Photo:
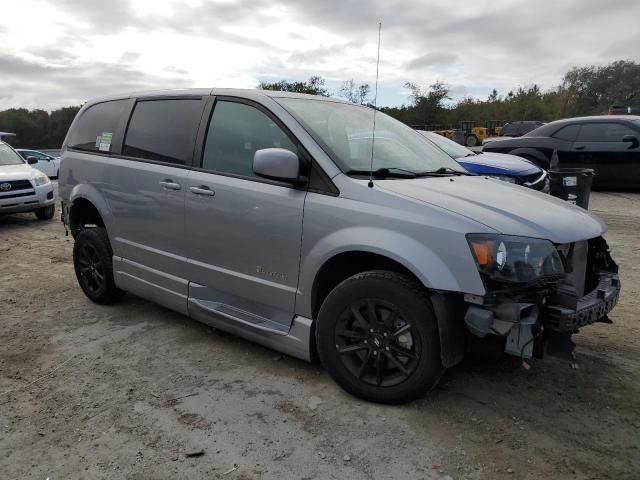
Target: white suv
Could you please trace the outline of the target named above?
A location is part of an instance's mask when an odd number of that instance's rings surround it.
[[[53,186],[48,176],[27,164],[20,155],[7,144],[0,140],[0,214],[33,211],[38,219],[45,220],[52,218],[55,211]]]

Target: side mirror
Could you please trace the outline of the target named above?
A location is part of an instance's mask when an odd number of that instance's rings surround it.
[[[27,156],[27,162],[29,165],[33,165],[38,163],[39,159],[37,157],[33,156],[29,156],[28,158]]]
[[[269,179],[290,182],[297,184],[302,183],[307,180],[300,176],[300,162],[298,156],[289,150],[280,148],[267,148],[255,151],[253,162],[253,170],[256,175]]]
[[[637,137],[633,135],[625,135],[622,140],[623,142],[627,143],[631,143],[631,147],[629,148],[636,148],[640,145],[639,141]]]

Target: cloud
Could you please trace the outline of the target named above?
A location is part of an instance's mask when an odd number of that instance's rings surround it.
[[[365,3],[352,0],[89,0],[21,0],[3,8],[0,41],[3,48],[0,58],[0,109],[16,106],[51,108],[109,93],[137,89],[201,86],[253,87],[261,80],[304,80],[313,75],[322,75],[330,86],[346,80],[372,84],[375,80],[378,22],[382,22],[379,105],[399,104],[407,100],[402,86],[407,80],[426,87],[439,79],[456,86],[456,97],[468,94],[484,98],[495,87],[501,94],[520,85],[536,83],[547,89],[559,83],[563,74],[574,65],[603,64],[621,58],[640,61],[638,29],[611,27],[620,24],[620,18],[640,18],[640,3],[626,0],[583,0],[576,2],[509,0],[494,0],[489,9],[481,2],[458,2],[455,9],[445,0],[422,1],[374,0]],[[27,23],[38,35],[24,35]]]
[[[446,52],[431,52],[413,59],[406,63],[406,68],[409,70],[416,70],[424,67],[438,65],[446,65],[455,63],[458,58],[457,55]]]
[[[171,72],[164,76],[150,74],[129,66],[96,62],[83,62],[71,67],[51,67],[41,63],[28,61],[9,55],[0,55],[0,69],[3,73],[3,82],[6,82],[2,89],[5,93],[5,102],[24,101],[24,91],[28,91],[33,98],[47,104],[57,107],[83,103],[89,99],[114,93],[161,88],[171,88],[189,85],[188,76],[180,72]],[[37,106],[30,103],[24,102],[29,106]]]

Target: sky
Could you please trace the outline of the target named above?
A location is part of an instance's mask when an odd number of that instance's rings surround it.
[[[13,107],[50,109],[81,104],[93,97],[123,92],[164,88],[211,87],[255,88],[259,81],[304,80],[315,74],[326,78],[328,89],[336,95],[343,81],[352,79],[357,83],[375,84],[378,21],[382,22],[378,106],[407,104],[409,91],[403,86],[408,80],[425,88],[439,80],[448,83],[454,100],[467,96],[485,98],[495,88],[500,93],[535,83],[546,89],[559,85],[564,73],[574,66],[605,64],[617,59],[640,60],[640,0],[494,0],[490,2],[445,1],[339,0],[0,0],[0,110]]]

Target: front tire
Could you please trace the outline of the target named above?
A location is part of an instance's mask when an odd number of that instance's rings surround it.
[[[387,271],[369,271],[352,276],[335,287],[322,304],[317,321],[316,338],[320,359],[332,378],[346,391],[365,400],[390,404],[402,404],[418,398],[436,385],[443,372],[440,356],[439,334],[435,315],[425,289],[404,275]]]
[[[478,145],[479,144],[479,140],[478,139],[475,135],[471,135],[467,137],[466,142],[466,146],[469,147],[474,147]]]
[[[112,252],[106,231],[103,227],[83,229],[75,238],[73,253],[74,267],[78,283],[87,297],[95,303],[105,305],[115,303],[122,298],[125,292],[116,286],[113,275]]]
[[[39,220],[48,220],[52,219],[55,213],[55,205],[50,205],[48,206],[42,207],[35,210],[34,211],[34,212],[36,216]]]

